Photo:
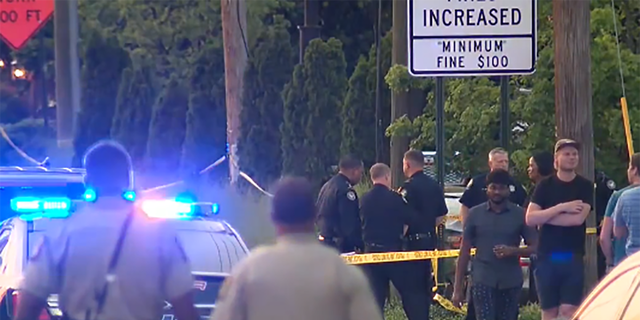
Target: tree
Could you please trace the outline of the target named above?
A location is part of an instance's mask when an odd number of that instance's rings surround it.
[[[261,185],[267,185],[280,176],[282,169],[282,158],[281,137],[279,129],[283,122],[283,104],[282,91],[286,83],[290,81],[293,67],[295,53],[290,44],[290,38],[287,29],[289,23],[281,17],[277,17],[274,24],[267,27],[258,38],[249,58],[245,79],[243,106],[241,114],[241,134],[239,148],[241,169],[256,180]]]
[[[142,164],[146,150],[153,105],[158,95],[158,91],[154,83],[155,80],[149,67],[131,67],[124,70],[123,72],[117,99],[116,111],[111,129],[111,137],[124,145],[129,152],[135,164]]]
[[[179,167],[181,155],[180,151],[185,138],[186,122],[186,115],[188,107],[188,92],[183,84],[183,80],[173,75],[165,84],[162,93],[158,98],[154,107],[150,125],[146,156],[146,171],[168,178],[174,178]]]
[[[367,58],[361,57],[349,81],[349,85],[342,111],[342,131],[341,154],[351,153],[362,157],[366,165],[372,165],[375,161],[375,102],[376,80],[376,47],[373,45]],[[382,76],[388,72],[391,62],[391,47],[392,35],[390,31],[383,39],[381,44]],[[389,86],[383,82],[381,114],[384,129],[390,124],[391,103]],[[381,151],[384,161],[388,162],[389,140],[383,137],[383,147]]]
[[[535,74],[528,76],[513,77],[511,83],[511,116],[513,127],[512,156],[512,168],[520,181],[527,181],[526,171],[528,159],[533,153],[545,150],[552,150],[555,139],[554,47],[551,13],[551,2],[539,3],[538,44],[538,57]],[[592,60],[591,72],[593,91],[594,124],[594,139],[596,154],[596,168],[604,171],[621,185],[626,184],[626,167],[628,160],[619,103],[621,89],[610,2],[605,0],[603,4],[595,5],[591,12]],[[475,173],[486,169],[486,153],[498,143],[499,122],[498,113],[499,86],[482,78],[463,78],[447,81],[445,112],[446,149],[449,156],[455,151],[460,151],[461,155],[455,158],[454,165],[458,169]],[[412,145],[417,148],[432,147],[435,143],[435,115],[433,111],[433,96],[429,95],[425,114],[412,121],[404,117],[390,126],[388,133],[412,137]],[[640,55],[634,53],[621,42],[622,69],[625,78],[633,133],[640,132],[640,109],[635,101],[640,101],[640,93],[629,88],[640,87]],[[405,69],[395,66],[390,69],[386,79],[392,90],[405,90],[411,87],[429,88],[429,80],[412,78]],[[636,148],[640,147],[636,138]]]
[[[339,116],[344,97],[347,84],[346,73],[346,66],[341,41],[331,37],[327,42],[317,39],[310,42],[306,52],[303,65],[298,65],[294,71],[292,82],[285,87],[285,118],[283,126],[283,168],[286,173],[306,174],[312,181],[320,182],[330,174],[333,166],[337,165],[339,154],[341,135],[341,122]],[[305,162],[304,168],[297,162]]]
[[[284,105],[283,106],[283,122],[280,128],[281,134],[282,164],[282,173],[285,174],[304,176],[307,174],[304,160],[301,155],[311,155],[305,144],[305,126],[307,122],[309,111],[307,105],[304,100],[304,65],[296,65],[294,69],[291,81],[285,85],[283,92]]]
[[[82,88],[81,99],[81,109],[77,119],[77,126],[74,139],[74,148],[75,154],[72,161],[73,166],[79,166],[85,151],[90,145],[101,139],[109,138],[116,105],[116,99],[122,71],[130,63],[127,52],[120,47],[116,39],[112,37],[106,38],[98,31],[89,33],[85,50],[82,54],[83,62],[81,73]]]
[[[186,130],[186,136],[182,150],[181,168],[183,173],[190,174],[201,170],[224,155],[226,151],[226,116],[225,101],[223,49],[220,42],[210,41],[198,54],[192,65],[192,72],[190,82],[190,92],[188,106]],[[227,176],[226,166],[219,166],[210,174],[218,178]]]

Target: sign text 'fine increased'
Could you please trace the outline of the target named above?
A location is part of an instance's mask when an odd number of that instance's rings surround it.
[[[536,31],[537,25],[536,12],[537,0],[409,0],[408,11],[409,72],[415,76],[478,76],[532,74],[535,70],[537,35]]]

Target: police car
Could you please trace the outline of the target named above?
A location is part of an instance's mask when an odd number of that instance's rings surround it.
[[[80,169],[50,169],[42,167],[23,168],[17,167],[0,167],[0,216],[4,220],[0,225],[0,320],[9,320],[13,318],[17,301],[20,295],[19,285],[26,266],[41,236],[53,226],[64,222],[64,218],[73,213],[73,208],[86,202],[92,196],[84,187],[84,171]],[[142,212],[151,218],[168,219],[178,232],[180,240],[191,263],[194,280],[195,304],[202,318],[208,318],[214,309],[217,296],[223,281],[235,265],[248,254],[248,248],[238,233],[228,223],[214,218],[220,209],[216,203],[197,203],[176,199],[143,199],[135,201]],[[40,320],[56,320],[63,314],[58,308],[57,298],[54,294],[49,300],[47,309],[40,315]],[[162,320],[170,320],[174,318],[171,305],[167,302]]]

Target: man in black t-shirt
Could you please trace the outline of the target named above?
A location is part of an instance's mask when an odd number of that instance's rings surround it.
[[[585,240],[586,225],[585,221],[593,205],[594,183],[575,173],[579,158],[579,144],[575,141],[568,139],[562,139],[556,143],[554,156],[557,173],[541,181],[537,184],[527,211],[526,218],[527,224],[531,226],[539,226],[540,233],[535,274],[537,288],[541,307],[543,311],[542,320],[550,320],[559,317],[570,318],[580,304],[583,296]]]

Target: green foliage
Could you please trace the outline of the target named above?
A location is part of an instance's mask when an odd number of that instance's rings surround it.
[[[116,109],[111,130],[111,137],[124,145],[130,153],[135,164],[141,163],[145,155],[149,131],[149,127],[153,105],[158,94],[157,90],[154,86],[154,80],[149,67],[131,67],[123,70],[121,82],[117,98]]]
[[[186,120],[186,134],[182,152],[181,168],[183,173],[190,173],[202,170],[225,154],[226,150],[226,121],[223,50],[218,42],[210,42],[199,52],[193,64],[190,84],[189,107]],[[217,168],[214,175],[227,177],[219,174]],[[224,166],[220,166],[219,170],[224,170]]]
[[[282,155],[280,128],[283,122],[283,106],[282,91],[286,83],[290,81],[294,64],[294,52],[290,44],[290,38],[287,30],[288,22],[281,17],[277,17],[274,25],[267,26],[258,37],[252,50],[245,76],[243,107],[241,114],[241,134],[239,148],[240,168],[262,185],[267,185],[280,176],[282,169],[281,153]]]
[[[145,166],[147,171],[167,177],[174,177],[180,162],[180,151],[185,138],[186,122],[186,115],[188,107],[188,92],[183,84],[183,80],[173,75],[165,84],[162,93],[158,98],[154,107],[151,120],[148,139]]]
[[[311,41],[305,54],[304,64],[295,68],[292,82],[285,87],[285,117],[283,125],[283,169],[285,173],[304,174],[317,183],[321,181],[331,173],[331,166],[338,162],[339,155],[341,128],[341,121],[337,116],[340,112],[344,97],[347,83],[346,74],[346,64],[340,41],[333,38],[325,42],[319,39]],[[304,166],[292,163],[304,161]]]
[[[375,140],[376,128],[375,124],[376,64],[376,48],[374,44],[371,48],[368,58],[361,57],[349,81],[349,86],[342,111],[342,130],[341,153],[345,154],[352,153],[362,158],[366,166],[372,165],[375,161]],[[380,119],[384,128],[389,125],[391,110],[391,97],[389,87],[383,81],[382,85]],[[390,31],[381,41],[381,76],[388,72],[391,62],[392,35]],[[383,141],[383,145],[389,145],[389,141]]]
[[[285,85],[283,92],[284,105],[283,106],[283,122],[280,128],[281,133],[282,163],[282,172],[285,174],[304,176],[306,172],[304,160],[300,155],[309,154],[304,144],[305,138],[304,131],[308,112],[303,93],[304,83],[303,65],[297,65],[294,69],[291,81]]]
[[[554,69],[553,59],[554,55],[552,21],[547,18],[551,16],[551,2],[546,2],[539,5],[539,55],[536,74],[529,76],[514,77],[511,82],[511,124],[514,129],[511,150],[516,175],[523,181],[527,180],[525,171],[528,159],[533,153],[551,149],[555,140]],[[596,159],[596,167],[602,170],[622,184],[626,182],[624,170],[628,160],[621,116],[619,100],[622,94],[621,89],[616,44],[612,21],[612,14],[609,0],[593,4],[591,27],[593,39],[591,48],[592,60],[591,67],[592,75],[594,132]],[[451,156],[454,151],[460,151],[462,156],[456,157],[456,169],[474,172],[484,170],[487,152],[499,143],[499,89],[498,84],[485,78],[463,78],[446,81],[445,123],[446,145],[446,154]],[[412,121],[406,118],[398,119],[388,130],[389,134],[412,137],[412,146],[419,148],[432,147],[435,143],[435,129],[434,96],[430,93],[424,114]],[[640,92],[631,88],[640,88],[640,55],[633,53],[625,44],[621,43],[622,72],[625,78],[633,133],[640,132],[640,107],[637,103],[640,99]],[[405,90],[416,85],[413,79],[407,78],[403,67],[394,67],[388,74],[386,80],[394,90]],[[530,89],[530,94],[523,93],[520,88]],[[636,138],[636,150],[640,145]]]
[[[48,156],[47,152],[47,148],[50,144],[55,143],[55,130],[49,127],[45,127],[43,121],[30,118],[13,124],[2,125],[7,134],[15,145],[32,158],[37,161],[42,161]],[[35,166],[30,162],[21,155],[4,139],[0,138],[0,166]]]
[[[73,142],[75,154],[72,162],[74,166],[79,166],[85,150],[91,145],[99,140],[110,137],[110,133],[115,110],[118,91],[122,70],[130,63],[127,53],[120,47],[115,38],[111,37],[106,38],[98,32],[93,32],[88,37],[88,44],[82,55],[84,61],[81,72],[81,110],[77,117],[77,125]]]

